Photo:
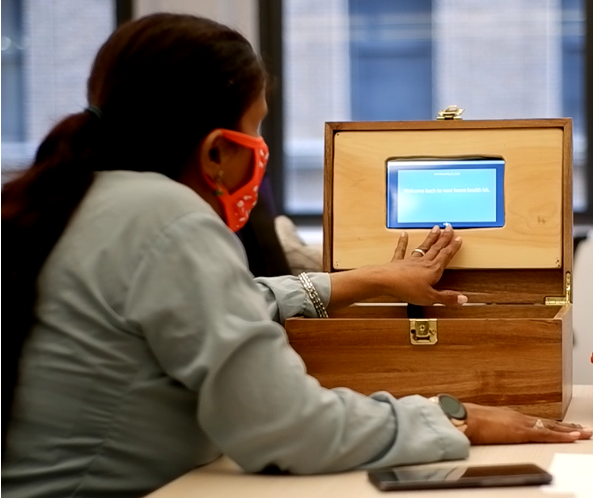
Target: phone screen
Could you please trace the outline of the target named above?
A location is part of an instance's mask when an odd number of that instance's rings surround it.
[[[474,487],[511,486],[549,484],[552,480],[552,475],[536,465],[528,464],[515,464],[480,466],[472,466],[462,465],[451,467],[437,467],[422,469],[393,468],[368,472],[369,481],[382,491]]]

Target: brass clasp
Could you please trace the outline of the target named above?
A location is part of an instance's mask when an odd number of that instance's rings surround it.
[[[461,115],[464,111],[464,109],[460,108],[456,105],[450,105],[444,110],[438,111],[438,116],[435,118],[438,120],[462,120]]]
[[[432,345],[436,344],[438,340],[437,335],[437,319],[410,319],[410,340],[412,345]]]

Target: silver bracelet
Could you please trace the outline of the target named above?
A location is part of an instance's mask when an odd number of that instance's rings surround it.
[[[306,273],[300,273],[298,277],[303,287],[310,299],[316,311],[319,318],[328,318],[329,316],[325,307],[320,298],[318,293],[316,289],[309,278]]]

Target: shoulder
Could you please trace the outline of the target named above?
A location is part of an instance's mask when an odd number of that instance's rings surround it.
[[[193,213],[201,213],[207,218],[211,217],[217,222],[222,222],[211,206],[196,193],[188,187],[165,176],[155,172],[107,171],[97,173],[94,183],[83,201],[83,210],[88,215],[98,215],[102,218],[116,217],[121,221],[127,221],[134,224],[138,228],[146,224],[157,226],[165,226],[186,215]]]
[[[231,234],[224,223],[208,203],[191,189],[158,173],[123,171],[98,172],[94,181],[70,223],[64,238],[69,239],[76,236],[77,246],[84,246],[86,252],[93,252],[100,247],[124,248],[133,255],[143,251],[161,236],[182,231],[177,236],[190,236],[191,231],[196,231],[203,237],[223,237],[227,240]]]

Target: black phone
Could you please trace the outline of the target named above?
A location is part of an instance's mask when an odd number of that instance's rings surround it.
[[[476,466],[460,465],[449,467],[408,468],[392,468],[372,471],[368,472],[368,480],[381,491],[387,491],[433,489],[476,487],[516,486],[549,484],[553,477],[548,472],[534,464],[528,463],[515,464]]]

